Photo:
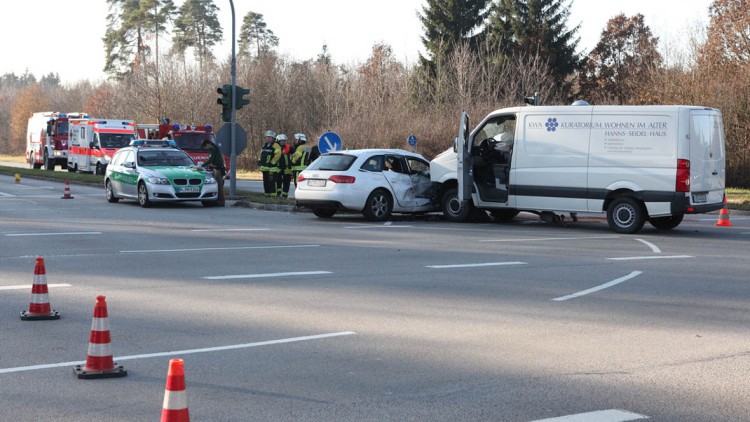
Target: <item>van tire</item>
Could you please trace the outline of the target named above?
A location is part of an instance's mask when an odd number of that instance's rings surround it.
[[[441,199],[441,208],[446,219],[453,222],[462,222],[467,220],[472,215],[473,205],[470,201],[462,205],[458,198],[458,189],[455,187],[446,190]]]
[[[672,216],[650,218],[649,221],[650,224],[657,229],[662,230],[670,230],[678,226],[683,220],[684,214],[670,215]]]
[[[610,229],[617,233],[628,234],[633,234],[639,231],[643,226],[646,219],[646,214],[643,206],[639,201],[631,197],[623,196],[614,199],[610,204],[607,210],[607,219]]]
[[[393,209],[393,200],[389,192],[383,189],[377,189],[370,194],[362,211],[366,220],[371,221],[383,221],[389,218]]]

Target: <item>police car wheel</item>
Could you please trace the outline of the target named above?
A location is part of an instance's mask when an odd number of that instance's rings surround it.
[[[138,201],[140,206],[144,208],[147,208],[151,206],[151,203],[148,197],[148,191],[146,186],[145,183],[141,182],[138,186]]]
[[[111,203],[115,203],[119,201],[119,200],[120,199],[115,196],[111,182],[111,181],[107,180],[105,183],[105,187],[106,197],[107,201]]]
[[[393,201],[389,192],[382,189],[377,189],[370,194],[363,210],[363,214],[368,221],[383,221],[389,218],[393,209]]]
[[[610,204],[607,211],[607,218],[609,226],[612,230],[618,233],[631,234],[638,232],[643,226],[645,222],[645,211],[641,203],[636,199],[628,197],[620,197],[613,200]]]

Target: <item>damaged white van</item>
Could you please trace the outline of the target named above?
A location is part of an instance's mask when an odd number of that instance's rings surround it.
[[[491,113],[469,134],[469,115],[463,113],[454,147],[438,155],[430,164],[430,179],[440,185],[442,211],[448,220],[457,221],[465,220],[475,208],[488,211],[498,220],[510,220],[521,211],[562,213],[593,212],[606,213],[609,227],[617,233],[636,233],[648,222],[657,229],[672,229],[679,225],[685,214],[705,213],[723,208],[725,195],[725,148],[722,115],[718,109],[695,106],[593,106],[585,105],[517,107],[497,110]]]

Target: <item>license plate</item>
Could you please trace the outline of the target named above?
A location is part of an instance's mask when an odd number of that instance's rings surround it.
[[[324,187],[326,184],[326,180],[324,179],[312,179],[308,180],[308,186],[315,187]]]
[[[707,197],[706,194],[694,194],[693,197],[693,203],[704,203],[707,201]]]
[[[196,186],[190,186],[186,187],[179,187],[177,191],[179,193],[195,193],[200,191],[200,188]]]

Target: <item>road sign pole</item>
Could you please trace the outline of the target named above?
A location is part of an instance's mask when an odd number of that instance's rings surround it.
[[[236,188],[236,166],[237,162],[236,149],[236,100],[235,95],[232,95],[231,123],[230,140],[231,144],[230,167],[230,196],[236,197],[237,193]],[[231,9],[232,20],[231,53],[231,75],[232,93],[236,92],[236,65],[235,42],[235,12],[233,0],[229,0]]]

